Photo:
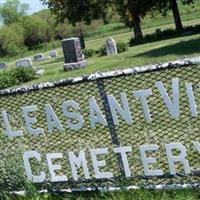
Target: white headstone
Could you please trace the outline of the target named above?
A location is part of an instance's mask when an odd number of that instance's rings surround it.
[[[7,68],[7,67],[6,63],[2,63],[4,62],[0,63],[0,70],[2,70],[6,68]]]
[[[114,39],[110,37],[108,39],[107,37],[106,44],[106,48],[107,54],[108,56],[113,55],[117,55],[118,54],[117,49],[116,43]]]
[[[45,59],[43,54],[38,54],[34,56],[34,60],[36,61],[40,61]]]
[[[58,56],[58,52],[55,50],[54,50],[50,52],[49,56],[52,58],[56,58]]]
[[[30,58],[27,58],[23,59],[16,61],[16,67],[32,67],[33,65],[32,60]]]

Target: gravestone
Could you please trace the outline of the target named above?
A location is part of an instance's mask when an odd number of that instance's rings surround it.
[[[2,63],[4,62],[0,63],[0,70],[2,70],[6,68],[7,68],[7,67],[6,63]]]
[[[54,50],[50,52],[49,56],[52,58],[56,58],[58,55],[57,51],[55,50]]]
[[[82,68],[87,66],[86,60],[85,60],[83,55],[82,52],[79,38],[68,38],[70,39],[66,39],[62,40],[62,46],[65,60],[64,69],[65,71],[69,70]]]
[[[106,51],[108,56],[113,55],[117,55],[118,54],[117,49],[116,43],[114,39],[110,37],[108,39],[107,37],[106,44]]]
[[[16,67],[33,67],[33,64],[31,59],[30,58],[27,58],[23,59],[16,61]]]
[[[38,54],[34,56],[34,60],[37,61],[41,61],[45,59],[43,54]]]

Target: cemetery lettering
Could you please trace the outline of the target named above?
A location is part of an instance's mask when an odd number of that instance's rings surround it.
[[[83,126],[86,120],[90,120],[90,125],[92,129],[95,129],[97,124],[101,124],[103,126],[107,126],[107,121],[97,102],[95,97],[90,97],[88,100],[88,108],[90,115],[87,119],[81,114],[81,105],[73,99],[64,101],[61,106],[63,114],[67,120],[65,125],[61,123],[53,108],[49,103],[45,104],[43,112],[45,112],[46,116],[47,127],[48,133],[53,133],[54,129],[58,130],[62,133],[66,127],[72,130],[79,131]],[[117,155],[120,155],[122,160],[124,173],[126,178],[133,176],[131,173],[127,157],[131,155],[132,147],[128,146],[121,146],[111,149],[106,148],[90,149],[88,153],[84,150],[80,150],[78,157],[74,152],[70,151],[67,154],[70,165],[73,178],[76,182],[80,178],[77,172],[78,168],[83,168],[84,175],[86,179],[91,179],[91,173],[88,168],[87,163],[86,154],[90,155],[94,171],[94,175],[96,179],[112,178],[113,174],[110,172],[103,172],[103,169],[106,165],[106,161],[99,158],[100,156],[108,154],[112,152]],[[58,182],[67,181],[68,177],[65,175],[58,175],[57,172],[62,169],[62,167],[58,160],[62,160],[66,156],[61,153],[53,153],[47,152],[46,156],[40,152],[33,150],[31,150],[24,152],[23,157],[24,166],[27,178],[33,182],[44,182],[49,179],[46,172],[41,171],[36,176],[30,164],[30,159],[35,159],[38,163],[38,165],[42,165],[42,158],[46,157],[51,182]],[[170,95],[163,82],[158,80],[155,84],[155,87],[159,93],[162,100],[172,119],[178,119],[180,116],[179,93],[179,78],[173,78],[171,87],[172,91],[172,95]],[[186,175],[191,173],[190,164],[187,158],[187,149],[182,143],[169,143],[165,145],[166,157],[169,167],[169,171],[172,176],[179,172],[176,168],[176,163],[179,162],[183,166],[184,172]],[[134,116],[132,116],[129,105],[129,101],[125,92],[120,92],[121,102],[120,104],[113,95],[107,95],[109,105],[113,121],[116,126],[119,125],[119,117],[125,121],[128,125],[132,125],[134,122]],[[139,147],[140,156],[143,167],[144,176],[162,176],[163,172],[162,169],[152,169],[152,165],[156,163],[159,158],[153,157],[148,157],[148,152],[160,151],[158,144],[144,144]],[[30,105],[32,106],[21,107],[22,117],[25,123],[25,128],[30,135],[37,136],[44,134],[44,130],[40,127],[36,128],[32,127],[37,123],[37,119],[34,115],[37,111],[37,105]],[[154,119],[151,115],[151,108],[148,104],[148,97],[153,96],[152,88],[148,88],[150,89],[133,91],[133,95],[132,98],[137,98],[140,103],[141,103],[144,117],[147,123],[151,123]],[[23,130],[13,130],[9,121],[10,115],[14,114],[4,110],[2,112],[3,122],[5,129],[5,134],[10,138],[19,137],[23,137],[24,133]],[[185,90],[188,100],[190,110],[190,114],[193,118],[198,116],[197,107],[195,100],[192,83],[187,83],[185,86]],[[200,152],[200,144],[197,140],[192,143],[198,155]],[[179,154],[174,155],[172,151],[177,150]],[[57,163],[55,164],[55,159]]]
[[[67,152],[65,156],[63,153],[48,153],[44,155],[36,151],[27,151],[23,154],[23,158],[24,166],[28,180],[37,183],[41,183],[47,180],[51,182],[64,182],[68,181],[68,177],[64,174],[60,175],[57,172],[62,170],[61,162],[67,155],[71,168],[71,173],[74,181],[78,181],[78,180],[83,177],[79,177],[78,173],[78,169],[83,168],[84,178],[88,180],[93,178],[91,175],[93,172],[89,171],[88,165],[88,161],[86,158],[86,154],[90,155],[94,172],[94,179],[109,179],[114,177],[113,173],[104,171],[103,168],[106,167],[106,160],[103,160],[102,157],[108,155],[113,151],[116,155],[119,154],[122,160],[124,173],[126,178],[134,176],[131,171],[128,160],[128,156],[131,156],[132,151],[132,147],[128,146],[124,146],[111,149],[106,148],[90,149],[88,153],[84,150],[80,150],[77,155],[72,151]],[[185,175],[192,173],[189,162],[187,159],[187,149],[183,144],[179,143],[170,143],[165,145],[166,156],[169,168],[170,175],[175,175],[179,172],[176,168],[176,164],[180,162],[183,167]],[[148,157],[148,153],[155,151],[159,151],[160,147],[156,144],[146,144],[139,147],[141,162],[143,166],[143,170],[144,176],[148,177],[152,177],[163,176],[164,174],[163,169],[152,169],[153,164],[155,164],[159,158],[153,157]],[[41,170],[36,176],[31,167],[30,160],[35,159],[39,165],[43,165],[42,160],[46,159],[50,177],[48,177],[48,174]],[[200,153],[200,142],[193,142],[194,148],[198,156]],[[180,152],[179,155],[173,153],[175,150]]]

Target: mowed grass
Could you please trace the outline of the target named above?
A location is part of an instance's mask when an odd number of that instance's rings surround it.
[[[82,69],[73,71],[63,72],[64,59],[62,54],[61,49],[58,49],[59,57],[54,60],[50,59],[43,62],[35,62],[34,64],[38,69],[40,68],[45,70],[45,75],[36,80],[30,82],[30,84],[35,83],[56,80],[79,76],[86,75],[97,72],[124,68],[156,63],[174,60],[181,58],[187,57],[200,56],[200,34],[196,34],[198,35],[187,36],[171,39],[150,43],[135,46],[129,48],[129,50],[116,56],[108,56],[101,57],[97,56],[87,59],[88,65],[87,67]],[[103,44],[104,38],[96,41],[90,41],[86,44],[96,47],[99,44]],[[121,35],[116,35],[115,39],[119,41],[121,37],[124,38],[122,33]]]
[[[22,197],[13,195],[5,196],[5,200],[58,200],[196,200],[200,199],[200,191],[198,190],[169,190],[163,191],[157,190],[131,190],[133,191],[115,192],[110,193],[90,192],[86,192],[70,194],[56,194],[52,195],[48,194],[39,195],[35,193],[36,194],[32,194]]]
[[[174,60],[180,58],[196,56],[200,55],[200,33],[195,35],[187,36],[182,36],[172,39],[163,40],[155,42],[138,45],[133,47],[129,47],[128,51],[127,51],[116,56],[103,57],[95,56],[91,58],[87,59],[88,67],[78,70],[63,72],[63,68],[64,60],[62,49],[58,48],[59,57],[54,59],[48,59],[42,62],[34,62],[34,66],[38,69],[44,69],[45,73],[43,76],[36,80],[30,82],[27,84],[32,84],[69,78],[78,76],[87,75],[92,73],[124,68],[156,63]],[[105,43],[106,37],[100,37],[102,38],[86,40],[86,48],[98,49]],[[116,41],[122,41],[127,42],[132,36],[132,30],[124,33],[119,33],[112,36]],[[154,32],[156,28],[164,29],[169,28],[173,28],[174,24],[165,25],[144,29],[144,33],[146,34]],[[200,24],[200,19],[191,20],[183,23],[186,25]],[[15,62],[14,60],[9,63],[10,68],[15,66]],[[45,56],[49,56],[49,51],[44,53]],[[33,53],[30,57],[33,58]]]
[[[200,54],[200,35],[199,35],[187,36],[182,36],[172,39],[155,42],[131,47],[127,52],[114,56],[106,57],[108,56],[101,57],[97,56],[87,59],[88,65],[85,69],[66,72],[63,72],[63,68],[64,60],[60,42],[56,42],[59,47],[57,50],[59,54],[59,57],[55,59],[51,59],[41,62],[33,62],[37,69],[44,69],[46,74],[38,79],[28,83],[29,84],[37,83],[56,80],[90,74],[96,72],[100,72],[110,70],[143,65],[173,60],[187,56],[188,57]],[[119,22],[114,22],[107,25],[102,25],[92,32],[86,34],[86,49],[98,49],[105,43],[107,36],[112,36],[117,41],[128,42],[133,35],[133,31],[128,28],[125,28],[123,24]],[[154,13],[153,19],[151,16],[147,16],[142,22],[142,26],[144,34],[154,33],[157,28],[163,30],[168,28],[173,29],[174,27],[174,20],[170,11],[166,17],[162,17],[159,13]],[[179,5],[180,11],[184,26],[188,26],[200,24],[199,14],[200,12],[200,2],[196,2],[193,6],[187,6]],[[45,56],[49,56],[49,50],[41,49],[43,50],[32,51],[25,53],[23,57],[29,57],[33,59],[33,56],[37,53],[44,53]],[[15,61],[21,57],[7,59],[10,67],[15,67]],[[52,44],[48,44],[49,49]]]

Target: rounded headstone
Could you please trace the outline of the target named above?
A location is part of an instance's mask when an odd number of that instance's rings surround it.
[[[118,54],[117,48],[115,40],[111,37],[109,37],[108,39],[107,37],[106,44],[106,50],[108,57],[110,55],[114,55]]]

